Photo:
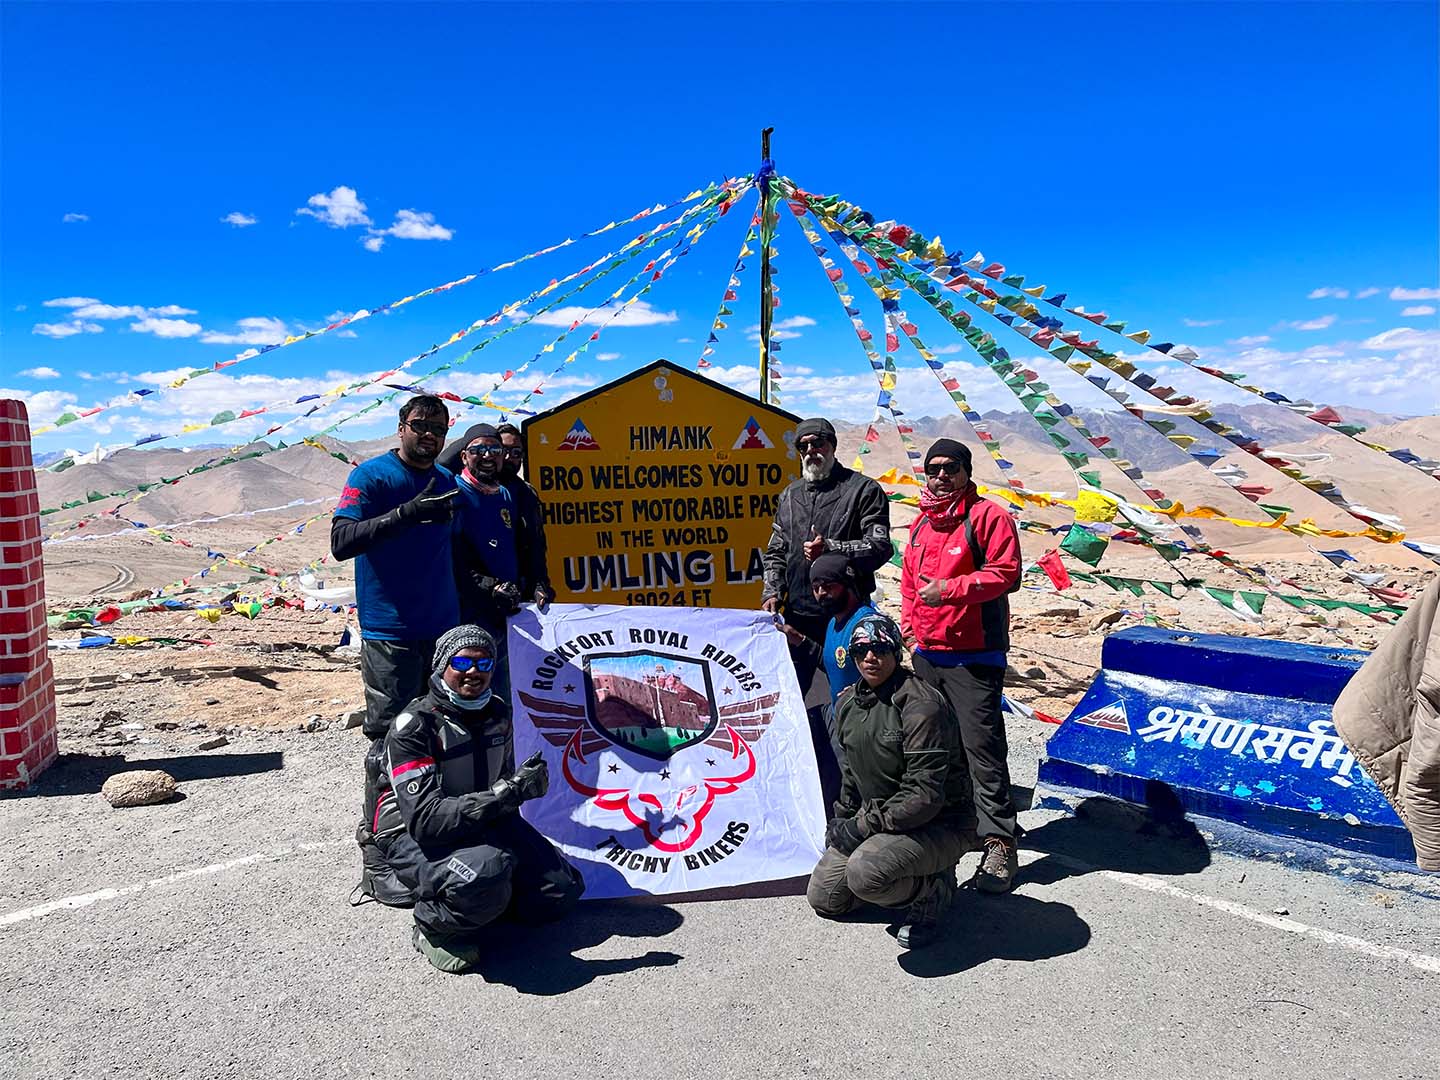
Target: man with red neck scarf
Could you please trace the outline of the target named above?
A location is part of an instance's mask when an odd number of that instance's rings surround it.
[[[1020,586],[1021,557],[1017,526],[1003,507],[980,497],[971,479],[971,453],[963,443],[940,438],[925,455],[926,486],[920,496],[920,513],[911,528],[902,563],[902,626],[917,675],[945,695],[957,717],[970,769],[983,854],[974,882],[981,891],[1001,893],[1011,890],[1018,865],[1016,850],[1017,821],[1010,786],[1001,698],[1009,639],[1009,594]]]

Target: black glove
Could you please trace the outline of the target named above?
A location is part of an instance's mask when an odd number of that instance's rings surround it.
[[[455,512],[454,501],[458,495],[458,489],[454,488],[439,494],[435,494],[436,479],[432,477],[424,490],[409,501],[396,508],[394,512],[398,520],[408,525],[421,524],[433,524],[449,522]]]
[[[554,599],[556,594],[553,588],[547,583],[541,583],[536,586],[534,590],[534,602],[539,609],[543,612]]]
[[[512,615],[518,612],[520,608],[520,595],[519,586],[512,582],[504,581],[498,581],[491,587],[491,592],[498,610],[505,615]]]
[[[854,852],[866,838],[857,819],[853,817],[831,819],[827,826],[825,840],[826,846],[834,848],[842,854],[848,856]]]
[[[513,806],[518,806],[524,802],[543,796],[548,790],[548,766],[542,752],[538,751],[519,767],[512,776],[496,781],[489,791],[499,800]]]

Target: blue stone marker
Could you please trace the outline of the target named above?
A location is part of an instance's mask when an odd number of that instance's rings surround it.
[[[1177,807],[1279,836],[1294,837],[1382,857],[1413,860],[1413,843],[1403,823],[1332,727],[1333,701],[1368,656],[1366,651],[1136,627],[1108,636],[1102,647],[1102,670],[1082,700],[1050,739],[1038,772],[1041,786],[1069,796],[1107,795],[1172,815]]]

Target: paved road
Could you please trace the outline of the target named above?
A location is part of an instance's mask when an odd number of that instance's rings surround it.
[[[406,913],[344,903],[358,863],[351,839],[359,742],[352,731],[237,737],[224,751],[171,758],[187,798],[167,806],[114,812],[95,793],[114,759],[71,759],[48,775],[38,795],[0,801],[0,1077],[280,1077],[353,1076],[632,1077],[1161,1077],[1434,1078],[1440,1070],[1440,904],[1434,879],[1369,871],[1338,860],[1333,875],[1302,871],[1281,856],[1259,859],[1032,811],[1023,885],[1009,898],[961,894],[946,943],[924,954],[900,954],[882,922],[822,923],[795,896],[675,905],[587,904],[571,922],[540,932],[498,934],[482,978],[436,974],[411,950]],[[130,746],[131,759],[166,751]],[[1017,753],[1017,780],[1034,768]]]

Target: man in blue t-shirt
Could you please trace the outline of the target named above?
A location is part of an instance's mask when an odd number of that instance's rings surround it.
[[[850,557],[833,552],[820,555],[809,564],[809,579],[812,598],[827,618],[823,645],[818,644],[795,628],[787,625],[785,631],[800,664],[823,665],[830,691],[830,705],[809,709],[809,718],[823,795],[828,806],[838,797],[841,771],[841,748],[832,724],[833,708],[841,692],[859,680],[860,674],[848,651],[849,637],[862,618],[878,613],[859,593],[859,578]]]
[[[367,785],[378,776],[385,736],[394,718],[426,691],[436,639],[460,622],[453,570],[451,524],[458,492],[452,473],[434,464],[448,429],[448,409],[440,398],[424,394],[408,400],[399,411],[398,448],[355,467],[348,478],[331,522],[331,553],[336,560],[355,559],[357,605],[361,631],[361,671],[366,701],[365,733],[373,742],[366,760]],[[360,889],[384,903],[407,907],[414,899],[385,862],[367,821],[362,821],[357,835],[365,867]]]
[[[512,496],[500,480],[505,449],[496,427],[480,423],[468,430],[461,456],[462,469],[457,478],[459,489],[454,534],[455,581],[459,592],[461,623],[483,626],[498,645],[490,686],[494,694],[509,703],[507,619],[519,610],[521,599],[521,570],[517,544],[518,516]]]

